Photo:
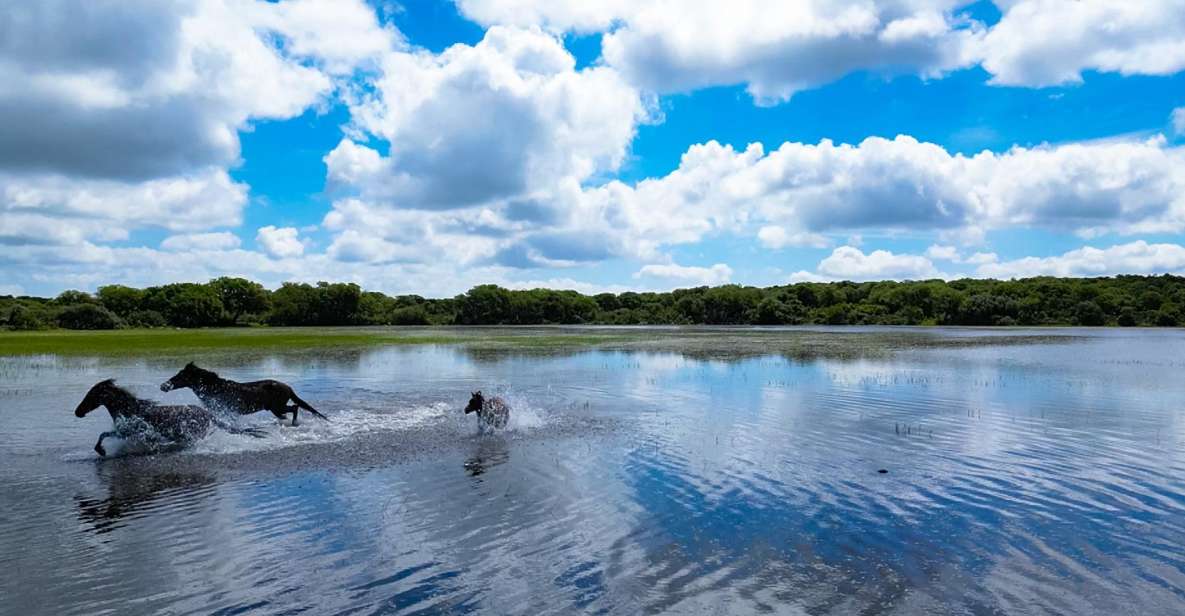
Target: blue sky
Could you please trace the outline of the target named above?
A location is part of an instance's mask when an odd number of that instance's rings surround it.
[[[682,2],[483,0],[381,2],[310,0],[87,3],[65,0],[38,4],[0,3],[0,29],[19,34],[0,50],[0,75],[22,86],[0,95],[0,187],[0,293],[48,294],[118,282],[136,286],[240,274],[274,286],[285,280],[347,280],[387,292],[447,296],[479,283],[599,290],[658,289],[731,282],[764,285],[803,281],[1185,272],[1185,71],[1185,3],[1157,0],[1132,6],[1089,0],[1019,0],[969,3],[956,0]]]

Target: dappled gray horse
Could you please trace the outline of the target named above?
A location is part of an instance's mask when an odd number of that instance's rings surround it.
[[[94,449],[101,456],[107,455],[102,440],[112,436],[126,437],[136,435],[135,427],[138,422],[150,428],[155,435],[177,444],[185,444],[205,436],[213,426],[229,432],[260,437],[264,434],[256,429],[235,427],[219,419],[207,409],[193,405],[160,405],[153,401],[141,399],[115,384],[114,379],[107,379],[93,386],[75,410],[75,416],[81,418],[102,405],[108,410],[115,425],[115,430],[101,433]]]
[[[508,423],[510,409],[506,402],[500,397],[485,398],[480,390],[472,393],[471,398],[465,410],[465,414],[477,413],[479,430],[483,431],[486,427],[503,429]]]

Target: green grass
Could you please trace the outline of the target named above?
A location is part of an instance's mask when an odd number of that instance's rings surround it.
[[[329,348],[354,348],[366,346],[438,344],[471,346],[481,348],[513,348],[540,349],[591,346],[629,339],[630,334],[576,333],[564,330],[495,328],[384,328],[343,327],[339,328],[252,328],[183,330],[169,329],[144,329],[101,331],[78,331],[60,330],[36,332],[0,332],[0,356],[51,354],[72,356],[173,354],[183,352],[238,350],[269,350]]]

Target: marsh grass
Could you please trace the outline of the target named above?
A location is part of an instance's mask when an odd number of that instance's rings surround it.
[[[237,328],[215,329],[141,329],[102,331],[86,331],[0,332],[0,356],[41,355],[88,356],[148,355],[198,351],[264,350],[350,348],[397,345],[461,345],[492,349],[505,348],[541,349],[597,345],[613,341],[622,336],[555,334],[517,333],[510,329],[496,330],[484,329],[467,332],[449,328]]]
[[[1075,336],[1043,333],[952,338],[920,330],[847,331],[810,329],[551,326],[499,327],[472,326],[468,327],[282,327],[203,329],[138,329],[103,331],[60,330],[33,332],[0,331],[0,356],[56,355],[61,356],[146,356],[196,352],[237,351],[288,351],[406,345],[456,345],[479,355],[512,352],[545,354],[573,352],[590,349],[680,353],[691,358],[729,360],[774,355],[805,361],[821,358],[850,358],[883,356],[898,351],[921,348],[1071,342]]]

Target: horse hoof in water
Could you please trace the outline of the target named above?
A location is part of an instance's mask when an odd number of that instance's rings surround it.
[[[465,414],[477,413],[479,430],[484,432],[484,428],[504,428],[508,422],[510,409],[507,403],[500,397],[485,398],[480,391],[472,393],[471,398],[465,409]]]
[[[103,447],[101,443],[97,443],[94,448],[98,455],[102,457],[106,457],[106,451],[104,447]]]

